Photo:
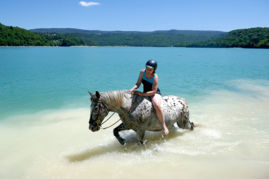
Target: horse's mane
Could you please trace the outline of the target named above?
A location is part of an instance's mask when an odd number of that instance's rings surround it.
[[[113,106],[121,106],[123,104],[123,100],[124,94],[128,91],[126,90],[116,90],[114,91],[102,92],[101,95],[101,100],[108,104],[108,105]]]

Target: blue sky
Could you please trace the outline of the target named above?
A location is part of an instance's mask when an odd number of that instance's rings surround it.
[[[18,26],[26,29],[39,28],[76,28],[92,30],[129,30],[142,31],[165,30],[173,29],[184,30],[213,30],[228,31],[236,29],[255,27],[269,27],[269,0],[202,0],[94,0],[90,1],[70,0],[0,0],[0,23],[7,25]]]

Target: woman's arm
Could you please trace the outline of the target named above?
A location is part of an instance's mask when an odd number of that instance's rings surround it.
[[[134,90],[140,87],[142,80],[143,74],[145,70],[141,70],[136,84],[133,86],[134,87],[129,90],[132,92],[134,92]]]

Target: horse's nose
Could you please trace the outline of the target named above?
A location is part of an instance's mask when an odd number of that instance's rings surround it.
[[[93,131],[94,127],[92,124],[89,124],[89,130]]]
[[[92,130],[90,131],[94,132],[98,130],[98,127],[95,125],[90,124],[89,126],[89,130]]]

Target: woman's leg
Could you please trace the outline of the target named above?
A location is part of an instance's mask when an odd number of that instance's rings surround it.
[[[156,114],[158,118],[162,124],[162,127],[165,135],[166,135],[170,132],[169,131],[165,123],[165,121],[163,111],[161,106],[162,100],[162,99],[161,95],[157,94],[155,94],[152,99],[152,102],[154,107],[156,111]]]

